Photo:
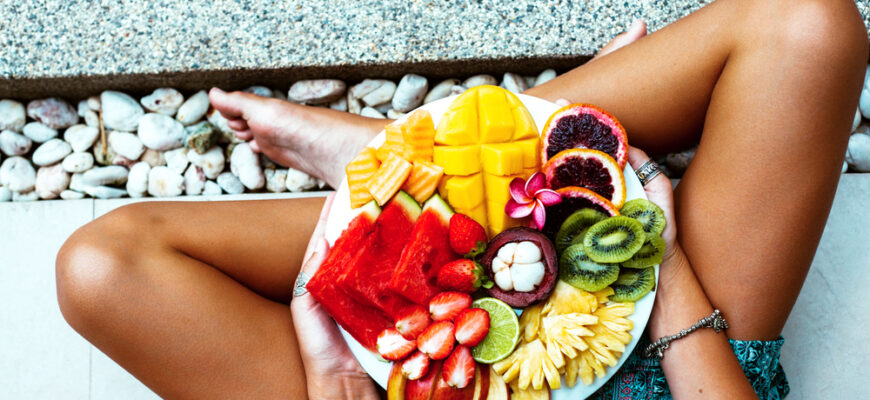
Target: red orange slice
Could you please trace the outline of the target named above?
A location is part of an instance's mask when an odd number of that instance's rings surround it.
[[[624,204],[626,197],[625,181],[622,170],[613,158],[601,151],[589,149],[569,149],[561,152],[547,162],[542,169],[547,178],[549,188],[556,189],[572,186],[583,187],[588,189],[605,198],[618,209]]]
[[[542,161],[546,162],[562,151],[573,148],[586,148],[598,150],[608,154],[615,159],[621,171],[627,163],[628,142],[625,129],[613,115],[596,106],[588,104],[573,104],[557,110],[548,120],[542,132]]]

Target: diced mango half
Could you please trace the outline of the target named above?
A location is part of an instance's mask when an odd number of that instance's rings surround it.
[[[491,234],[500,233],[506,229],[518,226],[522,226],[526,224],[528,218],[516,219],[509,217],[505,212],[505,204],[487,201],[487,225]]]
[[[450,107],[441,120],[437,128],[434,140],[436,144],[453,146],[474,144],[478,142],[478,105],[476,92],[468,91],[465,92],[454,100]]]
[[[402,189],[414,198],[418,203],[422,203],[433,195],[443,175],[443,170],[441,167],[429,162],[423,161],[415,161],[411,172]]]
[[[480,224],[484,227],[488,225],[486,209],[485,204],[480,204],[475,207],[470,209],[466,209],[456,208],[455,211],[459,213],[463,214],[471,218]]]
[[[480,145],[469,145],[465,146],[435,146],[433,155],[434,163],[442,167],[446,175],[469,175],[479,172],[481,167],[479,154],[480,150]]]
[[[388,202],[399,190],[403,185],[413,169],[412,164],[402,158],[391,152],[375,173],[369,179],[366,185],[371,196],[382,206]]]
[[[481,147],[481,155],[480,160],[483,166],[484,171],[490,174],[502,176],[517,174],[521,173],[523,168],[523,153],[522,148],[514,143],[493,143],[491,144],[483,144]]]
[[[373,174],[378,170],[381,163],[376,156],[375,148],[366,147],[345,167],[347,177],[351,203],[351,208],[356,208],[361,206],[373,199],[367,187],[367,184]]]
[[[484,203],[484,184],[482,174],[478,173],[467,176],[451,176],[446,183],[446,190],[449,195],[449,201],[452,206],[456,208],[468,210]]]
[[[483,178],[485,187],[486,199],[489,202],[494,202],[502,204],[506,204],[510,198],[509,187],[511,181],[518,177],[523,177],[520,175],[502,176],[498,176],[490,174],[483,174]]]

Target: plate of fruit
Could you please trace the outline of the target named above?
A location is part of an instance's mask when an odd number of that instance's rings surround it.
[[[338,190],[327,220],[326,236],[332,247],[323,264],[306,286],[342,329],[342,333],[358,362],[393,399],[574,399],[588,397],[613,376],[636,345],[651,312],[658,269],[664,250],[662,209],[647,200],[640,182],[627,162],[628,145],[625,130],[615,117],[594,105],[576,104],[564,107],[531,96],[517,95],[496,86],[476,86],[459,95],[427,104],[389,125],[346,166],[347,178]]]

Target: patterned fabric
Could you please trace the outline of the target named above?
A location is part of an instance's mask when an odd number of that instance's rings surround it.
[[[592,396],[591,399],[608,400],[673,399],[658,360],[643,358],[640,353],[650,342],[644,334],[635,349],[615,376]],[[773,341],[750,341],[728,340],[754,390],[761,400],[781,400],[789,393],[789,385],[779,360],[780,352],[784,339],[780,337]]]

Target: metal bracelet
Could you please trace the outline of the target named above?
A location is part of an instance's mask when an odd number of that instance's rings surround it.
[[[712,328],[717,333],[729,327],[724,317],[721,316],[720,310],[715,309],[711,315],[703,318],[687,329],[685,329],[676,334],[660,338],[648,346],[643,353],[643,357],[650,358],[662,359],[663,355],[663,351],[669,347],[670,342],[684,337],[700,328]]]

